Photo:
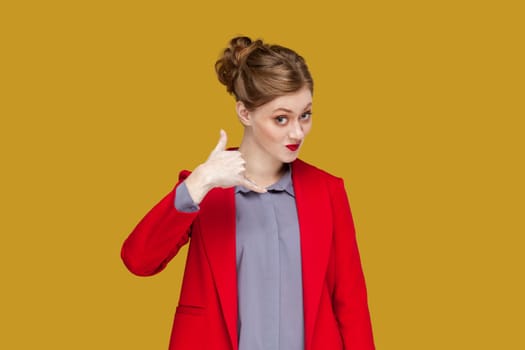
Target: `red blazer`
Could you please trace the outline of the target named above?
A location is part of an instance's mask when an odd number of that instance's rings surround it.
[[[200,204],[200,211],[193,213],[178,212],[174,207],[175,189],[162,199],[139,223],[124,243],[121,252],[122,259],[130,271],[141,276],[153,275],[161,271],[177,253],[181,247],[191,239],[188,252],[179,303],[175,314],[169,349],[178,350],[238,350],[237,321],[237,295],[235,246],[235,205],[233,188],[224,189],[216,188],[211,190]],[[292,162],[292,178],[296,199],[301,241],[305,342],[305,350],[374,350],[374,346],[365,285],[355,234],[353,221],[342,179],[335,177],[300,160]],[[189,171],[181,171],[179,183],[189,175]]]

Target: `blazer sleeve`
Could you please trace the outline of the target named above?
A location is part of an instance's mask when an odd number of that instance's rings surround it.
[[[333,295],[333,305],[335,314],[344,343],[344,349],[351,350],[375,350],[367,299],[367,293],[357,244],[354,224],[348,200],[342,179],[337,178],[332,182],[331,191],[333,200],[335,261],[335,283]]]
[[[136,226],[128,237],[124,242],[121,251],[121,258],[128,269],[133,273],[140,276],[148,276],[153,275],[163,270],[168,263],[189,240],[192,224],[198,215],[198,212],[185,212],[177,210],[175,206],[176,187],[191,173],[188,171],[182,171],[179,175],[179,180],[174,189],[169,193],[148,212]]]

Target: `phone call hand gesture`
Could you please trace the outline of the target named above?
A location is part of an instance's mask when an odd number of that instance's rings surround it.
[[[245,161],[242,157],[240,152],[234,150],[230,151],[226,150],[227,136],[225,131],[221,129],[219,141],[216,146],[212,151],[206,161],[198,166],[185,181],[190,195],[195,203],[200,203],[205,196],[211,189],[216,187],[225,188],[241,185],[255,192],[264,193],[267,189],[260,187],[252,181],[245,177]]]

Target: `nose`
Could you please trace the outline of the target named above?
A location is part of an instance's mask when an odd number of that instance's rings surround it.
[[[295,122],[291,123],[291,128],[289,132],[289,135],[290,139],[298,141],[301,141],[304,137],[304,133],[303,128],[300,122],[298,121],[293,121]]]

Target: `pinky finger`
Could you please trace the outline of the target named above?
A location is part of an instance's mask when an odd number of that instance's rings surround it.
[[[256,183],[249,179],[244,176],[242,176],[241,180],[241,184],[245,187],[253,191],[260,193],[265,193],[267,192],[266,188],[264,188],[256,184]]]

